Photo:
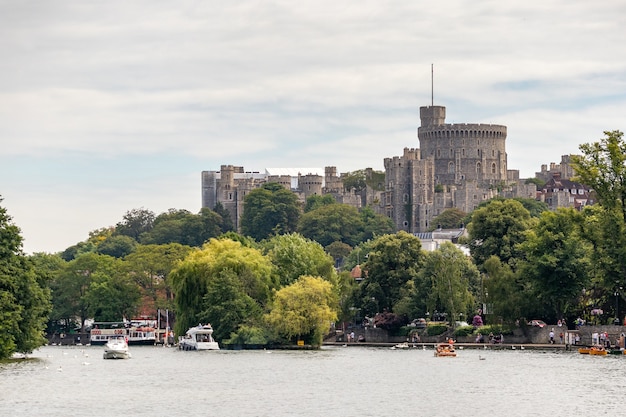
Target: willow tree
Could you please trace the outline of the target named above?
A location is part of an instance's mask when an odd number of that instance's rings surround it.
[[[261,320],[261,313],[270,299],[272,289],[276,288],[277,284],[274,280],[273,266],[258,250],[242,246],[241,243],[226,239],[221,240],[211,239],[202,249],[189,254],[171,273],[172,286],[175,293],[175,302],[177,310],[177,319],[174,332],[184,334],[188,328],[202,321],[210,321],[217,331],[216,338],[227,336],[242,324]],[[222,312],[236,305],[244,306],[238,313],[237,323],[230,321],[228,326],[222,326]]]
[[[264,317],[271,328],[281,336],[294,343],[298,340],[302,340],[306,343],[316,346],[320,346],[325,332],[330,328],[330,324],[337,319],[337,298],[331,284],[320,277],[302,276],[294,283],[276,292],[272,305],[271,311]]]
[[[452,243],[446,242],[435,251],[426,253],[423,267],[419,274],[419,279],[426,283],[430,287],[427,302],[428,311],[439,310],[448,314],[448,318],[452,324],[461,313],[467,317],[475,309],[475,294],[478,290],[478,285],[480,277],[479,271],[469,258],[459,249],[455,247]]]

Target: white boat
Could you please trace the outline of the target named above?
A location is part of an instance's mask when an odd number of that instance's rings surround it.
[[[97,322],[93,323],[93,327],[90,331],[90,343],[93,345],[103,345],[110,339],[115,339],[119,337],[125,337],[131,345],[145,344],[154,345],[156,342],[156,330],[152,320],[148,325],[146,322],[133,321],[129,322]]]
[[[109,339],[105,345],[103,356],[104,359],[127,359],[131,357],[128,346],[128,344],[123,337]]]
[[[180,350],[219,350],[219,344],[212,337],[213,330],[210,324],[206,324],[204,325],[200,325],[190,328],[186,333],[184,337],[180,337],[178,345]]]

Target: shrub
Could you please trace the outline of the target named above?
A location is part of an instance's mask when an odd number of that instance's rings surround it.
[[[444,324],[435,324],[433,325],[428,325],[426,331],[427,335],[430,336],[435,336],[440,335],[444,333],[448,330],[448,327]]]
[[[508,335],[513,334],[513,329],[509,326],[495,324],[493,325],[487,325],[479,327],[476,331],[477,334],[488,335],[491,333],[495,335],[499,334]]]
[[[475,330],[473,326],[461,326],[454,330],[454,336],[459,337],[463,337],[468,336],[474,333],[474,329]]]

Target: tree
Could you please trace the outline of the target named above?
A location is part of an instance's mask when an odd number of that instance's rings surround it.
[[[119,273],[122,265],[122,261],[107,255],[102,255],[94,253],[85,253],[64,265],[51,285],[52,291],[53,309],[51,315],[53,320],[61,326],[70,326],[75,317],[79,318],[81,330],[83,330],[85,321],[95,311],[101,303],[106,304],[109,300],[99,300],[94,297],[87,297],[92,283],[112,277]],[[116,319],[121,320],[122,316]]]
[[[129,236],[139,243],[141,234],[148,232],[152,229],[155,218],[155,213],[146,209],[143,208],[139,209],[134,209],[129,211],[123,216],[123,220],[116,225],[115,230],[115,234]]]
[[[357,209],[351,206],[344,204],[335,204],[322,206],[310,212],[303,214],[298,225],[298,232],[307,238],[316,241],[325,247],[334,242],[338,241],[353,246],[361,241],[361,234],[363,230],[363,221]]]
[[[327,254],[319,243],[306,238],[296,233],[284,235],[275,236],[270,239],[263,245],[265,252],[276,269],[279,281],[281,286],[289,285],[296,281],[299,277],[306,275],[313,276],[318,276],[330,282],[335,287],[337,283],[337,279],[333,259]]]
[[[279,184],[275,183],[265,183],[260,187],[249,192],[244,199],[244,208],[240,223],[242,233],[246,235],[250,236],[258,241],[274,235],[289,233],[296,231],[296,227],[300,216],[301,208],[296,195]]]
[[[163,213],[156,217],[153,228],[150,232],[144,233],[141,237],[141,243],[146,244],[162,244],[177,243],[188,246],[199,247],[211,238],[219,236],[223,231],[223,218],[217,213],[207,208],[203,208],[197,215],[185,210],[177,210],[171,209],[167,212]]]
[[[359,296],[361,307],[364,313],[371,314],[386,310],[392,311],[394,305],[401,299],[401,289],[407,282],[416,276],[422,265],[424,257],[421,247],[421,241],[416,237],[404,231],[391,235],[385,235],[373,240],[371,249],[363,268],[366,272],[366,279],[361,283]]]
[[[318,208],[326,205],[337,204],[336,200],[330,194],[326,194],[322,196],[318,195],[314,195],[307,197],[304,208],[304,213],[312,211]]]
[[[50,295],[45,287],[42,275],[37,274],[32,263],[22,253],[22,239],[19,228],[12,221],[5,208],[0,205],[0,335],[0,359],[9,358],[14,352],[30,353],[35,349],[45,344],[44,331],[50,306]]]
[[[520,202],[510,199],[503,200],[499,199],[492,199],[485,206],[477,208],[471,215],[471,221],[468,226],[469,234],[469,246],[476,265],[480,267],[490,256],[495,255],[503,262],[514,263],[518,255],[514,246],[525,239],[525,231],[530,228],[533,223],[529,213]]]
[[[119,268],[114,275],[102,274],[96,274],[92,282],[86,295],[87,302],[89,306],[88,313],[92,317],[97,321],[107,321],[112,322],[135,317],[138,309],[141,298],[141,293],[137,284]]]
[[[615,129],[615,131],[604,131],[605,137],[598,142],[582,144],[579,148],[583,152],[583,156],[577,155],[572,156],[572,164],[576,173],[576,180],[592,188],[596,193],[599,203],[608,210],[617,210],[620,214],[623,222],[626,222],[626,144],[623,139],[623,133]]]
[[[208,293],[219,294],[223,289],[217,292],[212,290],[216,285],[221,286],[231,283],[234,287],[231,292],[237,294],[241,292],[258,304],[260,309],[249,309],[241,315],[239,325],[261,319],[255,315],[264,308],[269,301],[273,289],[277,287],[271,262],[257,250],[243,246],[236,241],[211,239],[201,250],[191,252],[171,273],[171,279],[177,310],[177,318],[175,330],[176,334],[184,334],[188,328],[207,318],[213,318],[212,326],[221,327],[220,318],[211,312],[228,305],[229,299],[207,297]],[[230,334],[224,329],[224,334]],[[227,274],[229,270],[233,275]]]
[[[457,208],[451,208],[445,210],[439,215],[433,219],[431,223],[433,231],[437,228],[447,229],[460,228],[466,215],[466,213]]]
[[[527,232],[525,241],[519,244],[519,248],[525,255],[524,261],[520,263],[520,274],[533,284],[536,298],[545,305],[552,308],[552,314],[555,319],[562,319],[567,312],[567,308],[574,305],[581,292],[589,284],[589,262],[591,251],[591,246],[581,238],[582,214],[572,209],[560,209],[556,212],[547,211],[542,214],[538,224]]]
[[[480,297],[481,304],[485,304],[487,308],[485,312],[487,317],[498,317],[509,323],[513,323],[518,319],[540,311],[541,307],[532,294],[532,289],[527,280],[524,279],[522,274],[515,274],[508,263],[504,263],[496,256],[492,256],[484,262],[485,276]]]
[[[446,242],[438,249],[425,255],[424,265],[419,274],[419,279],[425,281],[425,285],[430,287],[427,302],[427,311],[437,311],[446,312],[451,323],[454,323],[461,312],[466,318],[474,310],[475,304],[474,294],[479,290],[478,285],[480,275],[477,268],[465,254],[451,243]]]
[[[155,310],[160,308],[165,309],[172,309],[173,305],[169,304],[172,298],[172,291],[169,275],[179,261],[183,260],[193,249],[191,247],[182,245],[177,243],[171,243],[164,245],[138,245],[135,251],[124,258],[125,266],[134,280],[142,290],[143,294],[153,300]]]
[[[366,206],[360,210],[359,215],[360,213],[362,228],[361,232],[358,236],[358,243],[366,241],[373,238],[387,234],[391,234],[396,232],[396,228],[393,220],[386,216],[374,212],[370,206]]]
[[[133,239],[127,236],[121,235],[116,236],[111,236],[107,238],[101,243],[97,247],[97,252],[101,254],[108,255],[117,258],[122,258],[129,254],[133,252],[138,243]]]
[[[296,282],[277,291],[270,312],[265,317],[269,325],[282,336],[293,342],[297,340],[303,340],[314,346],[320,346],[325,332],[330,328],[330,324],[337,319],[336,309],[337,305],[337,298],[330,283],[318,277],[302,276]]]

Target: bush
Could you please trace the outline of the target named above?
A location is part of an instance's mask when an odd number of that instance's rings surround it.
[[[488,325],[482,326],[477,329],[475,333],[484,335],[488,335],[491,333],[495,335],[499,334],[508,335],[513,335],[513,329],[509,326],[495,324],[493,325]]]
[[[475,330],[473,326],[461,326],[454,330],[454,336],[459,337],[463,337],[468,336],[474,333],[474,329]]]
[[[436,336],[440,335],[444,333],[448,330],[448,327],[444,324],[435,324],[433,325],[428,325],[426,331],[427,335],[430,336]]]

